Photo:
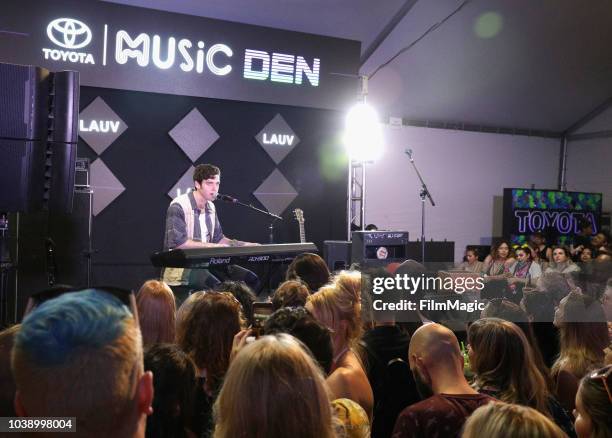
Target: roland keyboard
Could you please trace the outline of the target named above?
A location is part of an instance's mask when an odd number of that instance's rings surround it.
[[[255,263],[263,263],[287,261],[304,252],[315,252],[319,249],[312,243],[288,243],[286,244],[266,244],[258,246],[227,247],[177,249],[154,253],[151,257],[152,264],[157,267],[195,268],[213,265],[222,265],[235,264],[240,262]]]

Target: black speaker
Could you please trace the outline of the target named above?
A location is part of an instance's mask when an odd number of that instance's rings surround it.
[[[76,151],[78,136],[79,72],[67,71],[53,73],[38,67],[0,63],[0,178],[0,211],[35,211],[45,207],[55,211],[70,212],[72,208]]]
[[[77,150],[77,143],[66,143],[50,142],[47,146],[48,166],[46,171],[48,176],[46,188],[47,190],[48,207],[51,212],[69,213],[73,210],[73,205],[75,178],[75,166]]]
[[[49,212],[49,237],[51,241],[47,243],[47,271],[53,274],[56,283],[83,287],[87,285],[87,260],[89,248],[89,222],[91,205],[90,201],[91,193],[79,190],[74,193],[74,207],[71,214],[56,212]],[[52,256],[48,253],[51,246]]]
[[[52,83],[50,105],[50,119],[49,142],[47,146],[47,181],[45,198],[48,202],[48,209],[53,212],[68,213],[72,212],[75,180],[75,167],[78,137],[79,87],[79,73],[72,71],[63,71],[52,74]]]
[[[42,208],[45,182],[45,169],[46,141],[37,140],[0,139],[0,211],[8,212],[27,211],[35,211]]]
[[[0,63],[0,138],[27,140],[47,140],[48,101],[49,97],[50,75],[49,71],[39,67]]]
[[[41,208],[43,203],[46,150],[47,130],[50,75],[48,70],[36,67],[0,63],[0,211],[33,211]]]
[[[425,261],[428,263],[450,263],[454,262],[454,242],[450,241],[425,241]],[[409,242],[407,248],[407,256],[406,258],[415,260],[421,262],[421,252],[422,250],[421,241],[416,242]]]
[[[328,240],[323,242],[324,244],[324,259],[330,271],[336,271],[346,269],[349,267],[351,259],[351,241],[332,241]]]
[[[51,138],[53,142],[66,143],[78,143],[78,137],[79,94],[79,73],[75,71],[63,71],[52,73],[52,86],[50,112],[52,117]]]
[[[387,264],[393,262],[399,262],[403,261],[407,258],[409,234],[404,231],[354,231],[352,234],[352,254],[351,261],[359,263],[380,264]]]

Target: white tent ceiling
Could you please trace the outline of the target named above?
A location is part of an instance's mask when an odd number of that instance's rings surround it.
[[[559,134],[612,97],[612,2],[605,0],[540,0],[468,0],[457,12],[378,72],[369,82],[369,99],[383,115],[401,117],[406,120],[439,123],[445,122],[493,127],[540,130]],[[118,3],[290,30],[357,40],[362,43],[362,54],[366,54],[374,42],[381,42],[361,66],[361,74],[369,75],[403,48],[414,42],[436,23],[445,19],[463,4],[461,0],[137,0],[112,0]],[[401,18],[390,32],[386,32],[394,18]]]

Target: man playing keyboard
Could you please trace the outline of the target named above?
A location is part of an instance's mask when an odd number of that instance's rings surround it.
[[[235,246],[258,245],[254,243],[231,239],[224,235],[216,213],[216,209],[213,202],[216,198],[220,187],[220,168],[210,164],[200,164],[195,168],[193,176],[194,184],[194,190],[176,197],[170,204],[167,211],[164,244],[164,250],[174,249],[205,248]],[[257,276],[250,271],[235,265],[231,265],[221,269],[216,269],[214,273],[209,269],[200,269],[194,270],[178,268],[165,268],[162,274],[163,280],[172,287],[185,287],[189,290],[207,289],[212,288],[227,278],[244,281],[255,290],[259,282]]]

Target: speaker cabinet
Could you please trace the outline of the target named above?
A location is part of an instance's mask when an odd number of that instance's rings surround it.
[[[324,258],[329,270],[332,272],[346,269],[350,266],[351,258],[351,241],[331,241],[329,240],[324,242]]]
[[[0,138],[5,138],[25,140],[47,140],[47,133],[48,107],[50,80],[50,74],[48,70],[38,67],[0,63]]]
[[[84,191],[76,191],[74,195],[74,207],[71,214],[50,212],[49,217],[49,230],[50,242],[47,240],[47,255],[49,248],[52,244],[53,257],[47,257],[47,271],[53,274],[56,283],[83,287],[87,285],[87,260],[89,248],[89,233],[90,201],[91,193]]]
[[[46,142],[37,140],[9,139],[0,139],[0,212],[35,211],[42,208],[45,182],[45,170]]]
[[[362,264],[378,265],[382,265],[394,262],[401,262],[407,259],[409,234],[404,231],[354,231],[352,234],[352,256],[351,261]]]
[[[0,211],[21,212],[33,212],[47,207],[54,211],[68,212],[72,209],[76,152],[78,137],[79,72],[68,71],[53,73],[38,67],[0,63]]]

